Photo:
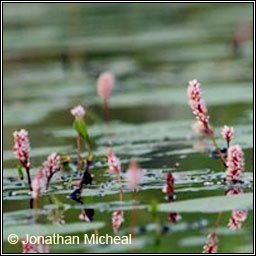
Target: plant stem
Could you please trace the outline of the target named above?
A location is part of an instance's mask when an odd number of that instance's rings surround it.
[[[137,209],[135,208],[132,209],[131,218],[131,234],[132,238],[135,238],[135,229],[137,221]],[[136,201],[137,195],[135,190],[133,193],[133,200]]]
[[[107,100],[105,100],[104,103],[104,117],[105,121],[108,121],[106,122],[110,121],[110,113]]]
[[[214,227],[217,228],[218,227],[222,217],[223,213],[224,212],[219,212],[218,216],[215,223],[214,222]]]
[[[28,186],[30,191],[32,191],[32,185],[30,173],[30,168],[27,167],[25,168],[26,170],[28,182]]]
[[[213,143],[220,158],[225,168],[227,167],[225,158],[224,157],[220,150],[219,146],[217,144],[216,140],[213,135],[210,137]]]
[[[80,172],[82,168],[81,155],[81,150],[82,142],[81,137],[79,134],[77,137],[77,168]]]
[[[122,191],[122,182],[121,177],[119,172],[118,171],[117,178],[119,185],[119,200],[122,201],[123,200]]]

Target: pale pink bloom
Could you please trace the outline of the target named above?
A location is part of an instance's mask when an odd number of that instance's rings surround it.
[[[130,163],[130,164],[127,171],[127,183],[129,188],[133,191],[138,189],[138,186],[141,180],[141,170],[136,160],[132,160]]]
[[[199,140],[201,141],[196,141],[193,145],[193,149],[199,152],[205,152],[205,151],[208,146],[207,142],[203,140]]]
[[[45,244],[43,244],[43,242],[42,238],[40,238],[39,243],[37,246],[37,252],[40,253],[46,254],[50,253],[50,249],[49,245]]]
[[[85,113],[86,115],[86,112],[83,106],[79,105],[75,107],[70,111],[73,116],[77,118],[81,118],[84,117]]]
[[[236,210],[232,211],[232,214],[233,218],[234,218],[239,221],[242,222],[244,222],[247,218],[247,213],[249,213],[245,210]]]
[[[195,134],[200,135],[204,134],[205,129],[203,124],[201,123],[203,122],[201,122],[197,120],[197,121],[192,124],[191,127]]]
[[[230,188],[226,193],[226,195],[235,195],[243,193],[243,190],[241,188],[233,187],[235,188]]]
[[[174,189],[174,184],[175,180],[171,172],[168,172],[166,176],[166,182],[162,190],[163,192],[164,193],[168,195],[169,196],[173,195]]]
[[[124,212],[121,210],[117,210],[113,212],[112,217],[112,226],[115,234],[116,233],[119,231],[121,225],[124,221]]]
[[[208,235],[207,240],[203,248],[203,252],[201,253],[217,253],[218,249],[218,238],[216,234],[216,233],[213,232]]]
[[[228,223],[228,227],[232,230],[236,230],[241,228],[242,226],[242,222],[241,222],[238,220],[232,217],[231,216]]]
[[[113,74],[109,72],[103,72],[105,73],[101,73],[98,79],[97,84],[97,90],[98,94],[103,101],[107,101],[109,98],[111,93],[114,86],[115,80],[115,78]]]
[[[22,129],[20,131],[16,131],[13,133],[14,141],[13,151],[17,159],[20,160],[21,163],[24,168],[30,168],[30,161],[29,157],[30,149],[30,143],[28,137],[28,133],[26,130]]]
[[[60,170],[60,157],[57,153],[53,153],[49,155],[47,159],[43,164],[44,171],[47,178],[49,179],[55,173]]]
[[[28,243],[26,244],[22,243],[22,253],[49,253],[50,251],[50,249],[48,245],[47,244],[43,244],[43,240],[41,239],[40,238],[39,243],[31,244],[33,243]],[[21,242],[26,241],[26,239],[21,239]]]
[[[230,142],[234,135],[234,131],[233,127],[229,127],[225,125],[222,130],[221,133],[222,136],[224,140],[226,140],[227,143],[231,143]]]
[[[32,197],[35,198],[39,198],[40,194],[46,191],[46,187],[47,181],[46,176],[45,176],[43,167],[39,167],[39,168],[32,182]]]
[[[190,81],[189,82],[187,92],[188,97],[189,101],[189,104],[193,112],[197,119],[201,124],[202,125],[204,134],[208,135],[212,135],[213,131],[209,123],[209,117],[207,108],[205,103],[202,97],[202,92],[201,94],[200,86],[201,84],[195,79]]]
[[[168,220],[175,223],[181,220],[182,218],[180,214],[176,212],[171,212],[168,217]]]
[[[109,167],[109,172],[112,173],[116,173],[116,174],[120,172],[121,170],[121,166],[119,158],[114,154],[110,148],[109,148],[107,152],[107,160]]]
[[[37,244],[25,243],[27,244],[22,243],[22,253],[28,253],[26,254],[31,253],[37,253]],[[26,242],[26,239],[21,239],[21,242],[24,242],[22,241]]]
[[[240,146],[238,145],[233,145],[235,146],[230,146],[228,149],[227,158],[227,162],[226,179],[228,183],[234,183],[240,180],[242,173],[244,169],[244,159],[243,152]]]

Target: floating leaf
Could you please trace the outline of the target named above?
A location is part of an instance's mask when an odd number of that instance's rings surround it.
[[[202,212],[209,213],[225,211],[229,211],[237,209],[253,209],[253,193],[247,193],[243,194],[229,196],[218,196],[186,200],[178,202],[168,203],[159,204],[159,211],[166,212],[174,211],[181,212]]]

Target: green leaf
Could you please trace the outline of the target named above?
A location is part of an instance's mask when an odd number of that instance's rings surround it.
[[[239,209],[244,209],[246,210],[253,209],[253,193],[246,193],[244,194],[235,195],[229,196],[224,195],[222,196],[218,196],[202,198],[196,199],[186,200],[178,202],[166,203],[159,204],[159,211],[166,212],[174,211],[181,212],[200,212],[211,213],[216,212],[229,211]]]
[[[19,165],[17,167],[18,174],[21,180],[25,179],[24,178],[23,169],[22,171],[22,167],[23,166]]]
[[[84,119],[80,118],[76,118],[74,122],[74,127],[78,133],[86,142],[90,150],[91,143],[88,133],[86,122],[85,123]]]

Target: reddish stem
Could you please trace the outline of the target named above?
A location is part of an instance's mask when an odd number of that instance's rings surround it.
[[[106,122],[110,121],[110,113],[108,105],[108,101],[106,99],[104,102],[104,117],[105,121],[108,121]]]

